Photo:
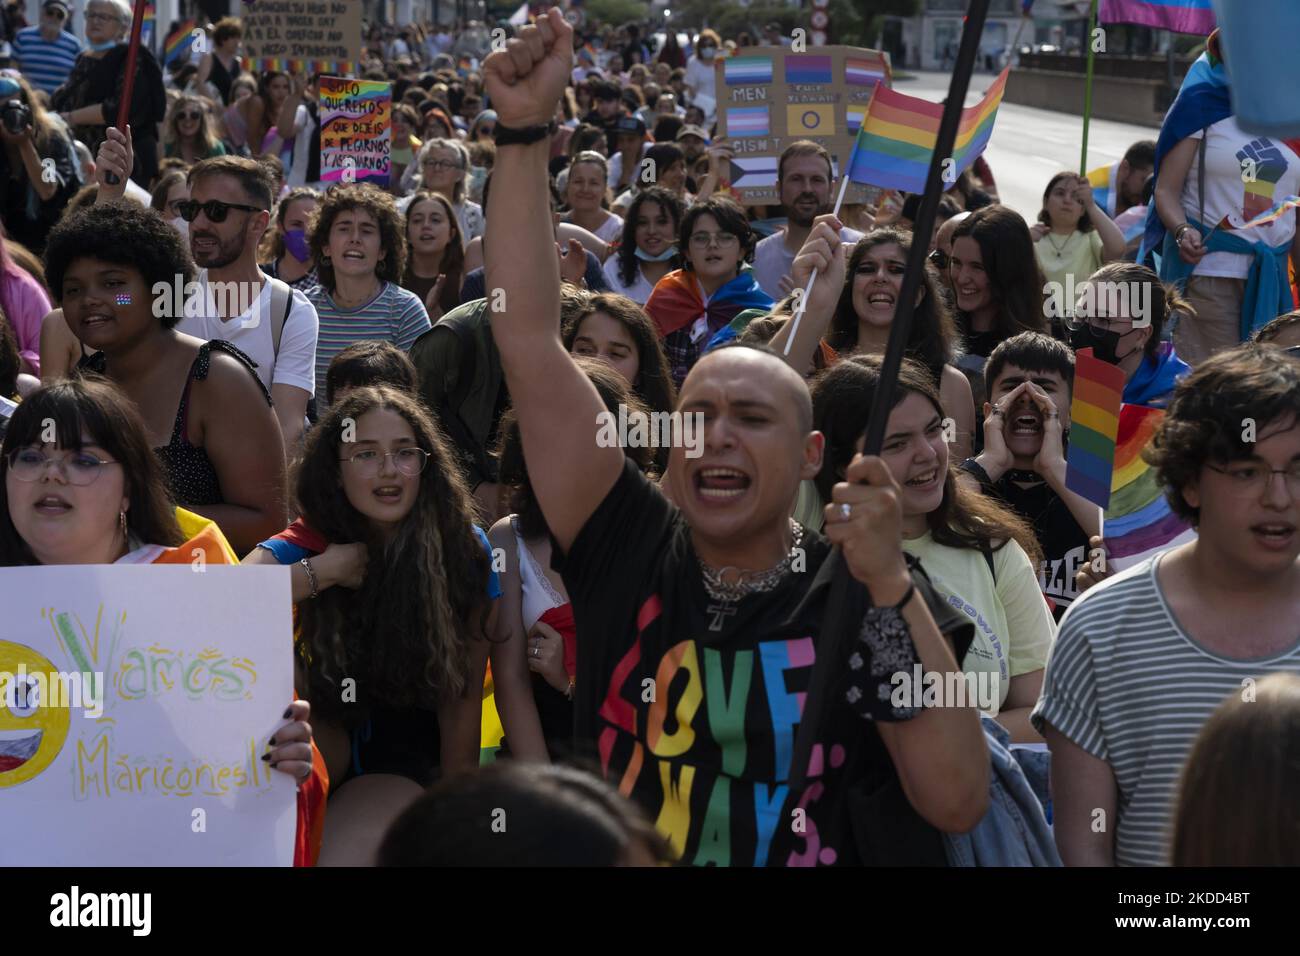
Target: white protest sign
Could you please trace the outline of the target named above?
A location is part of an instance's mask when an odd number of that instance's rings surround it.
[[[25,567],[0,570],[0,815],[6,823],[0,845],[0,865],[289,865],[292,861],[296,821],[296,782],[261,759],[293,693],[290,579],[287,568],[206,566],[200,574],[189,565]]]

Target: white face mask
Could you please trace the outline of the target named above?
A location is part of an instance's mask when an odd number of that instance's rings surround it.
[[[708,62],[714,58],[716,51],[713,47],[702,47],[699,51],[700,58],[704,61]]]

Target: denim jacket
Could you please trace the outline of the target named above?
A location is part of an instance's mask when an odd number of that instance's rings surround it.
[[[1045,818],[1042,807],[1018,762],[1009,747],[1010,734],[992,718],[982,715],[981,720],[990,754],[991,764],[989,809],[977,825],[966,834],[943,834],[950,866],[1062,866],[1052,831]]]

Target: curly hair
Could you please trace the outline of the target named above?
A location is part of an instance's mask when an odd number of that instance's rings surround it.
[[[333,266],[326,253],[334,220],[342,213],[358,209],[367,213],[375,220],[380,232],[381,258],[375,269],[376,278],[398,284],[405,270],[408,249],[403,220],[391,195],[368,182],[330,187],[314,214],[309,241],[321,285],[331,293],[337,288]]]
[[[636,280],[640,270],[635,237],[638,219],[645,204],[653,203],[665,212],[672,222],[672,231],[675,238],[678,234],[685,209],[682,200],[663,187],[651,186],[638,192],[633,199],[624,218],[624,228],[617,251],[619,279],[626,286],[631,286]],[[671,261],[671,269],[681,268],[680,251]]]
[[[880,374],[881,356],[855,355],[820,373],[812,382],[813,428],[826,436],[822,468],[814,480],[823,501],[831,502],[833,487],[853,459],[858,441],[866,429]],[[1036,567],[1043,555],[1032,527],[1016,513],[956,481],[956,468],[950,459],[939,506],[925,517],[934,541],[950,547],[985,551],[1001,549],[1008,540],[1016,540]],[[925,368],[910,358],[902,361],[894,394],[894,409],[911,393],[925,396],[940,417],[945,417],[937,387]]]
[[[171,547],[181,544],[185,539],[176,521],[174,504],[169,496],[161,464],[149,442],[141,416],[134,403],[106,379],[87,372],[43,386],[20,403],[9,424],[0,453],[0,566],[32,565],[39,563],[12,523],[6,489],[9,460],[12,453],[24,447],[44,444],[47,423],[53,421],[60,448],[79,451],[85,435],[121,464],[130,505],[126,511],[128,530],[145,543]]]
[[[1255,442],[1243,440],[1245,420],[1256,422],[1256,435],[1272,422],[1300,422],[1300,362],[1279,354],[1276,347],[1252,342],[1216,354],[1199,365],[1177,385],[1163,419],[1142,457],[1155,468],[1157,480],[1164,488],[1172,511],[1195,525],[1199,522],[1199,508],[1192,507],[1184,498],[1183,490],[1197,481],[1204,466],[1210,463],[1220,464],[1252,458]]]
[[[926,367],[938,382],[944,365],[952,362],[958,334],[946,301],[941,293],[937,273],[927,260],[925,264],[921,284],[922,298],[915,308],[906,349],[908,355]],[[892,243],[899,247],[905,261],[910,255],[913,239],[911,232],[889,227],[873,230],[859,241],[850,255],[846,271],[845,282],[826,336],[827,344],[840,353],[853,350],[858,345],[859,319],[853,304],[853,287],[857,271],[869,250]]]
[[[57,303],[61,303],[64,278],[69,267],[75,260],[92,259],[140,271],[147,288],[152,290],[159,282],[171,287],[179,275],[183,286],[193,280],[196,272],[187,241],[155,212],[131,200],[124,199],[113,202],[92,205],[62,219],[50,232],[45,253],[46,275],[50,290]],[[180,321],[181,315],[164,314],[160,319],[164,328],[172,328]]]
[[[509,504],[511,511],[519,516],[520,532],[528,539],[540,538],[550,534],[545,518],[533,492],[528,474],[521,432],[512,408],[502,416],[499,428],[500,437],[496,451],[499,463],[499,481],[509,488]],[[629,421],[639,414],[647,415],[650,411],[632,390],[624,378],[606,363],[596,359],[574,356],[574,361],[594,385],[606,409],[617,417],[620,405],[627,407]],[[624,447],[625,455],[636,463],[642,472],[650,472],[654,463],[652,459],[655,448]]]
[[[355,390],[332,408],[309,434],[296,477],[296,500],[304,522],[330,542],[364,542],[370,556],[360,589],[332,588],[299,607],[300,654],[307,669],[313,702],[327,713],[339,698],[340,680],[352,676],[364,694],[363,707],[382,700],[384,707],[433,709],[446,695],[459,696],[471,690],[470,637],[486,639],[488,557],[474,530],[474,502],[447,437],[417,397],[383,386]],[[377,408],[401,415],[413,430],[417,445],[431,455],[419,478],[417,501],[387,546],[369,520],[353,507],[342,488],[340,459],[345,427]]]

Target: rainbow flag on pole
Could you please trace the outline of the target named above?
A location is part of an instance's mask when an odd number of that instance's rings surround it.
[[[1213,31],[1216,23],[1211,0],[1101,0],[1098,17],[1100,23],[1126,23],[1170,30],[1176,32],[1206,36]]]
[[[1230,215],[1224,217],[1220,222],[1217,228],[1227,230],[1242,230],[1267,224],[1279,218],[1290,209],[1300,206],[1300,196],[1291,195],[1275,203],[1271,207],[1240,225],[1233,225]]]
[[[1187,521],[1172,512],[1163,487],[1157,480],[1155,469],[1142,459],[1142,452],[1150,442],[1164,415],[1164,410],[1141,405],[1125,404],[1120,411],[1109,505],[1105,509],[1103,531],[1109,563],[1114,570],[1122,570],[1135,565],[1155,553],[1192,540],[1196,533]]]
[[[894,91],[878,84],[868,107],[866,119],[860,129],[848,175],[853,182],[916,193],[923,193],[943,111],[942,105]],[[974,163],[988,143],[1009,72],[1009,66],[999,75],[978,104],[963,110],[954,146],[954,165],[944,187],[949,188],[960,174]]]
[[[1095,358],[1092,349],[1081,349],[1076,355],[1067,462],[1066,487],[1103,508],[1108,506],[1112,490],[1112,473],[1116,452],[1116,443],[1125,379],[1124,373],[1119,367]]]
[[[196,28],[196,22],[192,19],[188,19],[181,22],[176,28],[166,39],[164,43],[164,65],[168,65],[178,60],[183,60],[189,54],[193,41],[193,32]]]

